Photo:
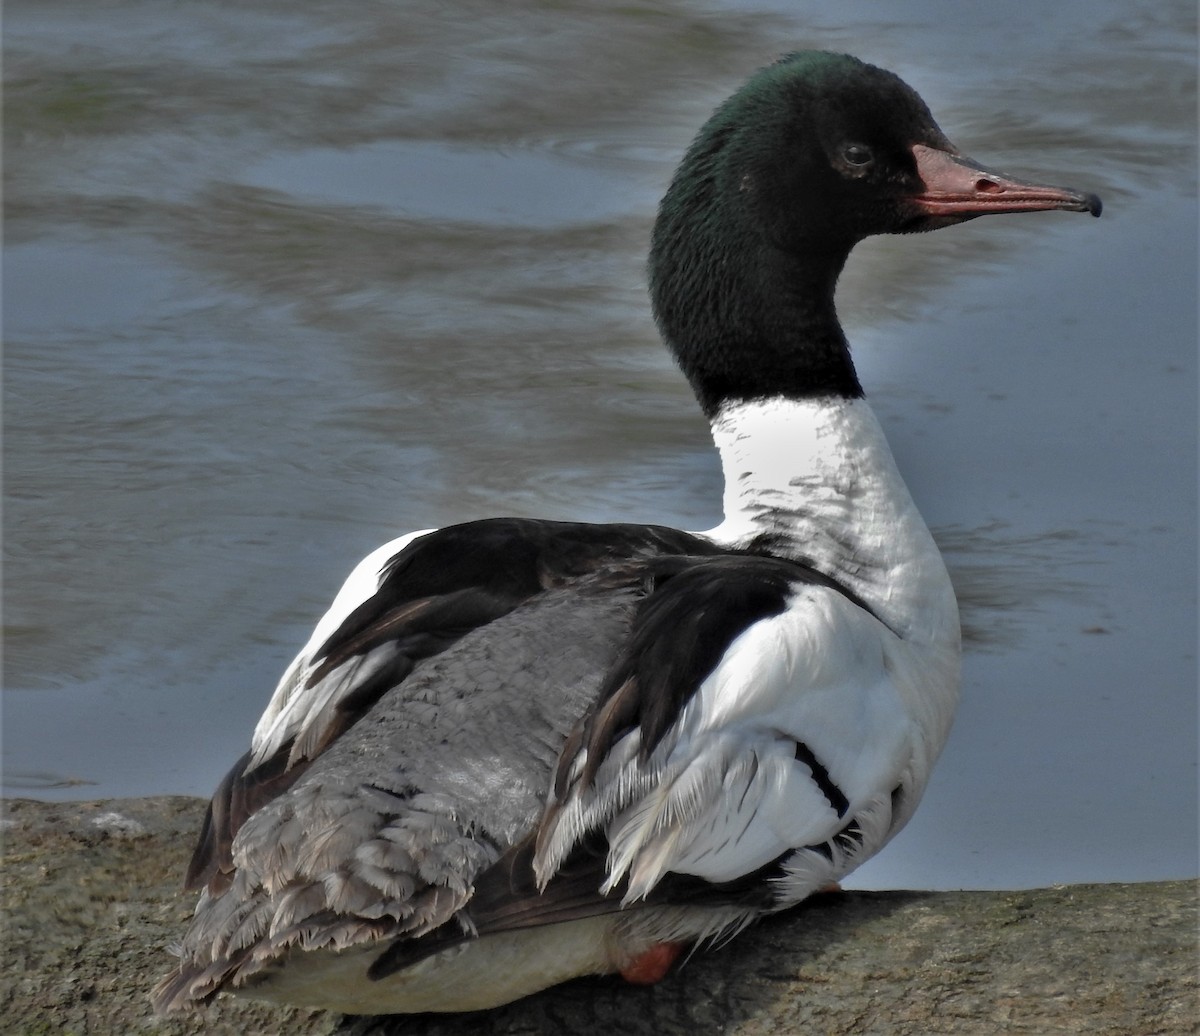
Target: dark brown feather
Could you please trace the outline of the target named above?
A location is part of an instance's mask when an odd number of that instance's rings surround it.
[[[278,753],[262,765],[246,773],[251,753],[244,754],[225,775],[210,801],[198,840],[185,877],[184,890],[193,890],[207,886],[211,894],[220,894],[228,888],[234,869],[232,854],[233,839],[244,822],[257,810],[290,788],[308,767],[305,763],[288,769],[286,764],[291,744],[289,740]]]

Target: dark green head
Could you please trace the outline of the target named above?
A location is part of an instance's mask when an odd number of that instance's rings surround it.
[[[1098,209],[1098,199],[1052,188],[1042,188],[989,173],[958,155],[916,93],[893,74],[846,55],[800,51],[758,72],[710,117],[687,152],[661,204],[649,256],[651,290],[659,327],[710,416],[725,399],[778,395],[862,395],[833,306],[834,286],[851,248],[868,235],[935,229],[985,213],[1042,208]]]

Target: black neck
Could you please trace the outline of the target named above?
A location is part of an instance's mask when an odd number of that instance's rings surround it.
[[[664,228],[656,228],[651,257],[651,288],[659,330],[688,378],[705,413],[711,418],[724,402],[784,395],[795,398],[833,395],[856,399],[863,395],[834,306],[834,288],[849,249],[823,255],[786,253],[759,239],[750,247],[725,248],[707,254],[694,235],[684,250],[673,250]]]

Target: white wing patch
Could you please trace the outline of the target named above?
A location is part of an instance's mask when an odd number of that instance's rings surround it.
[[[256,767],[279,752],[290,739],[295,738],[288,765],[303,757],[319,741],[324,729],[323,716],[366,678],[381,661],[376,652],[351,660],[332,671],[311,688],[305,686],[315,667],[313,656],[354,610],[376,593],[380,586],[382,571],[387,563],[414,540],[435,530],[420,530],[388,542],[371,553],[356,566],[339,591],[329,609],[321,618],[308,642],[285,671],[254,731],[249,769]]]
[[[557,817],[536,863],[539,879],[546,882],[584,832],[595,827],[605,828],[610,844],[608,892],[627,876],[626,903],[646,896],[669,870],[723,883],[748,874],[795,849],[828,842],[863,811],[877,812],[922,753],[920,731],[894,678],[894,659],[910,649],[868,612],[830,588],[800,587],[782,614],[756,622],[734,640],[720,662],[681,711],[678,721],[643,765],[636,757],[640,738],[636,730],[614,746],[589,789],[574,788]]]

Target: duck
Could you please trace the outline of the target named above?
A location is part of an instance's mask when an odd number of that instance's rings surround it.
[[[709,422],[724,474],[723,522],[703,533],[655,525],[495,517],[410,533],[384,545],[358,564],[273,692],[249,744],[212,796],[185,880],[199,901],[153,998],[160,1013],[194,1008],[223,993],[350,1014],[483,1011],[582,975],[618,974],[635,984],[660,981],[686,952],[730,939],[751,923],[829,888],[881,849],[912,817],[950,730],[959,692],[961,643],[956,597],[942,557],[905,484],[862,388],[834,305],[835,283],[853,247],[867,236],[939,230],[983,215],[1055,210],[1101,214],[1097,195],[997,174],[963,155],[947,140],[919,95],[894,74],[844,54],[800,50],[763,67],[713,113],[686,152],[658,208],[647,267],[655,323]]]

